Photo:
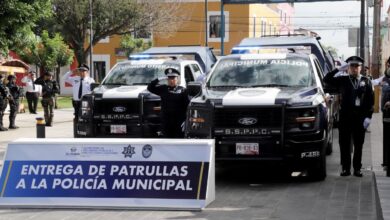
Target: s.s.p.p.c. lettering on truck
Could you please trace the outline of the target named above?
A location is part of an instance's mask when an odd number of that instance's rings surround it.
[[[315,55],[289,53],[274,53],[270,54],[253,54],[231,55],[221,58],[209,74],[205,86],[191,85],[187,89],[198,95],[190,101],[186,124],[186,137],[191,138],[214,138],[216,145],[216,161],[228,161],[249,160],[287,163],[292,170],[307,171],[308,175],[316,179],[324,179],[326,175],[326,149],[332,146],[333,135],[332,128],[333,119],[332,114],[331,101],[324,91],[322,79],[322,69]]]

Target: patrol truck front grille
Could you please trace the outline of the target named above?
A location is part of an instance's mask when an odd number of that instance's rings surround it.
[[[95,100],[94,106],[94,114],[119,115],[136,114],[140,114],[140,100],[138,99],[103,99],[101,100]]]
[[[216,108],[214,116],[214,124],[216,128],[269,128],[271,127],[276,128],[281,126],[282,114],[282,108],[277,108],[271,107],[273,108],[250,108],[246,109],[240,108]],[[244,124],[239,122],[241,119],[241,122],[246,119],[255,119],[257,123],[249,124]]]

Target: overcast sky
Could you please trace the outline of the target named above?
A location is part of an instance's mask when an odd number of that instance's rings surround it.
[[[294,7],[295,9],[295,13],[293,21],[295,28],[303,28],[312,30],[318,33],[322,38],[322,42],[324,45],[336,47],[338,50],[339,55],[344,55],[345,58],[352,55],[356,55],[356,48],[348,47],[348,28],[355,27],[359,27],[360,23],[360,1],[340,1],[338,2],[327,2],[305,3],[295,3]],[[384,0],[384,6],[382,9],[382,20],[384,19],[390,0]],[[372,27],[372,18],[373,14],[372,7],[369,11],[369,15],[370,21],[369,26]],[[370,30],[372,35],[372,28]],[[370,38],[370,45],[372,42]]]

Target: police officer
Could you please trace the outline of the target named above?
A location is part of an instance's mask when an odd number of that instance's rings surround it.
[[[41,103],[43,107],[44,111],[44,115],[46,124],[46,126],[52,126],[52,125],[54,114],[53,110],[54,106],[55,98],[55,94],[60,92],[59,91],[58,86],[56,81],[52,79],[52,75],[53,76],[50,72],[45,72],[43,80],[38,81],[37,84],[40,84],[42,87],[42,98]]]
[[[173,68],[166,68],[165,73],[166,77],[154,79],[148,86],[147,89],[151,92],[161,97],[161,108],[162,130],[164,137],[169,138],[180,138],[185,137],[181,127],[186,118],[187,107],[189,103],[189,99],[187,91],[184,87],[178,86],[178,78],[180,73],[177,69]],[[169,85],[159,85],[158,82],[164,79],[167,79]]]
[[[9,103],[10,107],[10,111],[9,120],[10,122],[9,129],[15,129],[19,128],[19,127],[15,125],[15,121],[17,113],[18,113],[19,105],[19,99],[21,96],[23,91],[21,89],[17,84],[16,86],[16,77],[13,75],[9,75],[7,79],[8,79],[8,83],[6,85],[10,93]]]
[[[77,121],[82,96],[91,92],[91,84],[95,82],[90,76],[89,78],[89,68],[86,64],[82,64],[76,69],[72,71],[67,72],[64,76],[64,81],[72,85],[73,93],[73,97],[72,102],[74,109],[75,118]]]
[[[351,175],[351,139],[353,142],[354,149],[353,160],[354,176],[362,177],[361,167],[362,149],[365,136],[365,131],[370,124],[373,111],[374,99],[373,89],[370,80],[366,77],[360,74],[364,60],[357,56],[351,56],[346,60],[347,65],[343,66],[328,73],[324,78],[324,82],[337,87],[341,93],[341,102],[339,128],[339,141],[341,156],[341,160],[342,170],[339,176],[347,176]],[[343,70],[347,69],[349,75],[333,76],[338,72]]]
[[[38,86],[35,85],[35,72],[33,71],[29,71],[28,75],[24,76],[21,81],[26,84],[26,96],[28,104],[28,106],[30,114],[37,114],[37,105],[39,97],[39,90]]]
[[[390,122],[385,120],[390,117],[390,57],[389,57],[386,63],[386,68],[383,76],[380,77],[371,81],[374,86],[380,85],[382,89],[381,96],[381,109],[383,113],[382,115],[383,117],[383,134],[386,134],[390,129]],[[388,159],[389,161],[388,155],[390,148],[390,139],[385,135],[383,135],[383,163],[382,165],[388,169]]]
[[[7,100],[10,94],[9,95],[8,89],[3,83],[4,75],[2,74],[0,74],[0,131],[7,131],[8,129],[3,126],[3,120],[4,112],[7,106]]]

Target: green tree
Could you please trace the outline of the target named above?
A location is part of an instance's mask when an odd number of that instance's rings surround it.
[[[93,23],[93,35],[92,44],[94,45],[104,38],[114,35],[121,35],[131,33],[136,30],[148,30],[151,32],[156,31],[173,32],[179,27],[184,15],[178,15],[180,4],[172,4],[175,0],[169,4],[164,3],[164,1],[148,0],[92,0]],[[65,40],[71,47],[74,51],[78,63],[85,63],[90,49],[89,37],[90,19],[90,13],[89,0],[53,0],[54,20],[56,24],[57,31],[62,33]]]
[[[49,17],[51,14],[51,0],[1,0],[0,7],[0,55],[6,56],[9,50],[14,50],[16,51],[25,47],[29,44],[33,42],[32,37],[33,39],[32,29],[35,25],[36,22],[40,19]]]
[[[131,35],[130,34],[126,34],[121,37],[121,41],[120,44],[121,48],[126,49],[126,56],[128,56],[131,54],[141,52],[151,47],[152,46],[152,42],[148,41],[149,42],[145,42],[143,38],[135,38]]]
[[[55,34],[52,38],[47,31],[43,31],[41,37],[36,37],[34,42],[30,46],[19,52],[22,59],[29,63],[35,64],[41,69],[45,71],[55,71],[56,80],[59,81],[60,67],[71,64],[73,60],[74,53],[64,41],[62,37],[58,34]]]

